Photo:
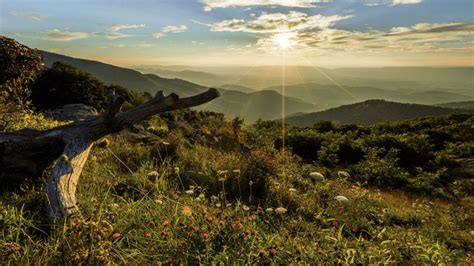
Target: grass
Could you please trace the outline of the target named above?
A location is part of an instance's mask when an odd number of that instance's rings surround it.
[[[177,264],[357,264],[417,264],[468,265],[473,263],[472,250],[474,197],[466,196],[452,201],[400,191],[368,187],[338,177],[337,172],[345,168],[331,169],[308,163],[289,153],[284,154],[265,145],[248,146],[246,141],[255,133],[251,127],[243,127],[237,141],[230,121],[224,121],[219,127],[206,124],[191,135],[180,131],[165,132],[161,137],[148,133],[144,136],[123,134],[109,138],[109,143],[94,148],[83,170],[77,194],[83,218],[51,226],[46,217],[44,185],[40,184],[25,184],[18,190],[0,195],[0,264],[155,264],[159,262]],[[328,177],[326,182],[315,183],[303,175],[310,171],[321,171]],[[348,204],[338,203],[333,197],[342,195],[350,199]],[[155,127],[160,128],[161,122],[157,119]]]

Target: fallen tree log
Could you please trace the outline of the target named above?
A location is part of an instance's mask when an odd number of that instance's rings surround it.
[[[49,214],[51,218],[67,218],[80,215],[75,194],[76,188],[84,165],[94,142],[103,137],[139,122],[159,113],[201,105],[219,97],[219,92],[212,88],[205,92],[194,96],[180,99],[175,93],[166,96],[160,91],[151,100],[126,111],[120,112],[124,100],[113,91],[109,93],[109,105],[105,114],[44,131],[28,130],[6,133],[0,133],[0,180],[3,184],[7,180],[26,178],[36,175],[40,175],[46,168],[55,163],[48,180],[46,187],[49,203]]]

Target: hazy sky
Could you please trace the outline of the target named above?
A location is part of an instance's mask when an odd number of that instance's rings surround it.
[[[284,63],[294,65],[316,65],[324,67],[351,66],[436,65],[474,65],[474,0],[151,0],[0,0],[0,34],[14,38],[29,46],[72,56],[97,60],[119,65],[221,65],[267,65]]]

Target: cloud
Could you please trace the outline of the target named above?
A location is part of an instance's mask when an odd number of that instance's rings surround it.
[[[304,32],[300,32],[295,38],[300,46],[324,50],[338,51],[363,52],[397,52],[401,51],[410,52],[458,52],[473,51],[472,43],[474,39],[471,34],[474,30],[474,23],[420,23],[410,27],[395,27],[387,31],[351,31],[327,28],[318,31]],[[259,40],[258,45],[264,49],[268,49],[272,44],[270,35]]]
[[[237,32],[260,33],[274,33],[290,31],[300,31],[321,28],[326,28],[333,25],[338,21],[350,18],[352,15],[342,16],[339,15],[325,16],[319,14],[311,16],[301,12],[291,11],[287,14],[281,13],[262,13],[259,17],[254,20],[248,21],[241,19],[236,19],[226,20],[211,24],[202,23],[198,21],[193,22],[210,27],[211,31],[218,32]]]
[[[120,31],[124,29],[134,29],[143,28],[147,26],[144,24],[116,24],[109,28],[109,29],[106,35],[110,39],[114,39],[130,37],[136,36],[137,35],[133,35],[125,34],[121,32]]]
[[[153,45],[148,43],[140,43],[138,44],[115,44],[102,46],[98,47],[102,49],[117,48],[137,48],[141,49],[144,48],[148,48],[153,47]]]
[[[390,5],[409,4],[418,4],[423,2],[423,0],[392,0],[392,4]]]
[[[330,2],[333,0],[200,0],[200,2],[204,4],[204,11],[210,11],[215,8],[241,7],[256,6],[280,6],[289,7],[304,8],[308,8],[315,7],[314,3],[325,2]]]
[[[164,27],[163,27],[160,32],[158,32],[152,33],[152,36],[156,39],[162,38],[163,37],[167,35],[164,33],[182,33],[187,31],[188,30],[187,26],[183,25],[178,26],[168,25]]]
[[[179,33],[186,32],[188,28],[184,25],[178,26],[176,26],[169,25],[162,28],[161,32],[166,33]]]
[[[152,33],[153,38],[158,39],[163,37],[166,36],[164,33],[158,32],[154,32],[156,33]]]
[[[12,16],[22,18],[31,20],[36,21],[40,21],[44,19],[47,16],[42,14],[33,12],[23,12],[11,11],[9,14]]]
[[[82,39],[91,37],[96,36],[96,33],[78,32],[74,32],[66,30],[67,31],[62,31],[58,29],[49,29],[49,30],[42,32],[39,33],[40,37],[47,40],[56,41],[65,41],[65,42],[74,40],[78,39]]]
[[[425,0],[365,0],[365,4],[369,6],[387,5],[392,6],[398,5],[413,4],[418,4],[423,2]]]

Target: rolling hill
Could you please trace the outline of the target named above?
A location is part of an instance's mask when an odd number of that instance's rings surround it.
[[[415,104],[409,104],[385,101],[383,100],[370,100],[362,102],[333,108],[324,111],[304,114],[297,114],[286,118],[286,122],[291,125],[296,126],[310,126],[319,121],[332,121],[344,124],[351,124],[368,125],[388,121],[397,121],[414,118],[428,116],[435,116],[444,115],[457,112],[473,112],[468,110],[462,110],[434,106]]]
[[[233,116],[239,116],[244,118],[248,122],[254,122],[259,119],[268,120],[276,119],[282,115],[282,95],[276,92],[266,90],[250,93],[246,93],[238,91],[228,90],[221,90],[221,97],[198,108],[211,110]],[[285,115],[288,115],[299,112],[309,112],[314,111],[315,106],[298,99],[290,97],[285,97]]]

